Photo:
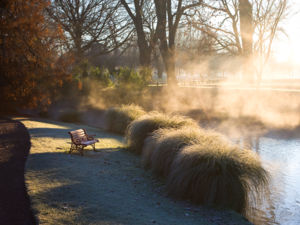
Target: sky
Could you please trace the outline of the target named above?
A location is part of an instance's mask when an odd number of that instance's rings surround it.
[[[284,27],[288,37],[281,35],[278,37],[276,39],[273,46],[273,52],[276,59],[281,62],[287,62],[287,61],[291,62],[295,64],[300,64],[300,0],[290,0],[290,5],[291,15],[287,19],[282,25]]]

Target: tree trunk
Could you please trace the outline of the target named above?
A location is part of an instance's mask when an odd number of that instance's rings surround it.
[[[141,66],[143,67],[147,67],[151,66],[151,58],[152,50],[150,45],[148,45],[143,25],[142,9],[143,5],[139,0],[134,0],[135,14],[135,16],[133,13],[127,2],[125,0],[121,0],[121,3],[124,7],[134,24],[136,31],[137,37],[137,41],[139,52],[139,61]]]
[[[174,48],[170,49],[169,48],[167,44],[167,40],[165,39],[159,39],[161,40],[160,49],[165,67],[167,75],[168,86],[169,85],[175,86],[177,85],[177,81],[175,71],[175,50]],[[161,41],[164,40],[166,41]]]
[[[166,63],[167,77],[168,84],[172,86],[177,86],[177,82],[175,70],[175,54],[174,50],[172,50],[168,52],[168,55],[166,59]]]
[[[144,67],[148,67],[151,66],[151,57],[152,51],[151,47],[148,43],[146,39],[146,37],[143,26],[143,19],[141,13],[142,8],[141,7],[137,1],[135,1],[136,15],[135,17],[132,17],[133,19],[137,34],[138,39],[138,43],[140,60],[140,65]]]
[[[248,56],[252,55],[253,35],[253,18],[252,7],[251,3],[247,0],[240,0],[239,6],[240,16],[240,26],[242,41],[243,56]]]
[[[165,67],[167,75],[168,86],[169,85],[173,86],[175,85],[176,87],[177,83],[175,73],[175,49],[172,45],[170,49],[170,42],[168,45],[167,34],[166,36],[167,30],[167,17],[166,13],[167,8],[166,1],[160,0],[155,0],[156,11],[157,17],[157,35],[160,41],[160,52],[161,52]]]
[[[139,57],[140,65],[143,67],[150,67],[151,65],[151,60],[152,50],[149,46],[146,40],[145,36],[143,32],[137,32],[138,39]]]
[[[243,67],[244,79],[247,81],[251,82],[254,80],[253,61],[252,57],[253,49],[252,50],[253,44],[253,32],[254,34],[253,25],[253,18],[252,7],[251,3],[247,0],[239,0],[239,5],[240,23],[240,27],[242,43],[242,47]]]

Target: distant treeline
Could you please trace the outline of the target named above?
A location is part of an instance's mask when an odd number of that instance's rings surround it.
[[[216,71],[229,71],[234,74],[238,71],[243,79],[249,81],[260,80],[270,57],[274,38],[284,30],[280,23],[288,16],[288,0],[254,1],[250,0],[208,1],[181,0],[177,1],[161,1],[91,0],[87,1],[81,0],[76,1],[68,0],[47,1],[41,0],[1,0],[0,10],[0,101],[7,106],[5,111],[12,111],[21,107],[39,108],[44,109],[61,95],[63,89],[70,83],[78,81],[79,90],[87,77],[91,77],[96,73],[94,68],[107,69],[106,82],[116,83],[115,73],[120,67],[139,68],[147,68],[154,71],[160,79],[165,72],[168,85],[177,85],[176,73],[179,69],[184,70],[188,73],[215,74]],[[141,81],[149,81],[147,72]]]

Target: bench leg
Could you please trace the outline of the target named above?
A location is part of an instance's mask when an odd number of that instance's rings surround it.
[[[76,149],[75,143],[74,145],[72,142],[69,152],[70,155],[72,151]]]
[[[86,146],[82,145],[79,145],[77,150],[78,150],[81,156],[83,156],[84,147]]]
[[[73,150],[75,150],[79,151],[80,155],[83,156],[83,148],[86,146],[80,145],[71,144],[71,147],[69,151],[69,154],[71,154]]]
[[[79,151],[80,155],[83,156],[84,151],[84,147],[87,147],[84,145],[76,145],[72,143],[70,149],[68,153],[70,154],[73,153],[71,152],[75,150]],[[95,146],[95,144],[92,144],[93,150],[96,151]]]

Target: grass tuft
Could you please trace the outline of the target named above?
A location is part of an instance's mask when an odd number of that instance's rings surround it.
[[[107,130],[115,133],[124,134],[129,124],[134,120],[138,118],[146,113],[142,108],[136,105],[130,104],[132,105],[123,105],[120,107],[113,107],[107,110],[105,114],[106,128]]]
[[[170,168],[173,161],[178,152],[185,146],[189,145],[198,144],[206,144],[210,145],[218,142],[219,143],[224,142],[225,138],[218,134],[211,131],[205,131],[199,128],[195,127],[184,127],[179,129],[161,129],[154,131],[152,135],[147,140],[144,145],[142,157],[142,162],[145,168],[149,168],[151,167],[155,175],[165,177],[169,174]]]
[[[233,209],[239,213],[246,215],[246,211],[251,208],[249,207],[249,201],[254,202],[261,197],[268,184],[269,176],[267,171],[263,168],[257,155],[249,150],[243,150],[231,145],[220,145],[216,144],[212,145],[193,145],[184,147],[177,155],[172,164],[170,173],[167,180],[167,188],[170,195],[180,199],[188,199],[197,204],[204,204]]]
[[[126,137],[128,144],[129,150],[135,153],[141,154],[144,142],[144,141],[152,132],[161,128],[178,128],[188,126],[198,127],[197,123],[193,120],[180,116],[170,116],[156,112],[152,112],[139,118],[135,120],[129,125],[126,133]]]

